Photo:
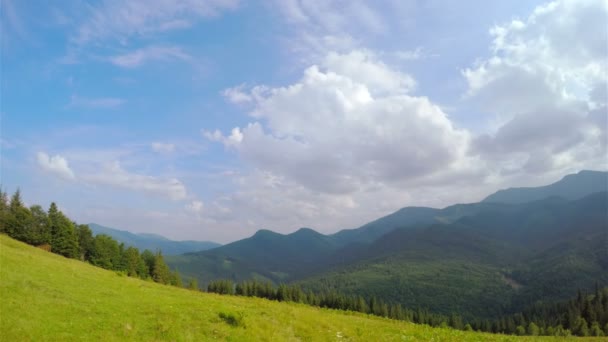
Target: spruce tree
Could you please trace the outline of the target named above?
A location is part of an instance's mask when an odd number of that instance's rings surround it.
[[[171,279],[171,274],[169,269],[165,262],[163,257],[161,251],[157,251],[154,257],[154,262],[152,272],[152,277],[154,281],[165,284],[169,284]]]
[[[27,242],[35,246],[50,244],[51,240],[50,222],[48,216],[42,207],[38,205],[35,205],[30,208],[30,211],[32,218],[31,224],[29,228],[28,240]]]
[[[79,245],[79,256],[81,260],[90,261],[92,257],[94,246],[94,240],[92,232],[88,225],[81,225],[76,225],[76,231],[78,239]]]
[[[77,258],[79,253],[78,239],[76,235],[73,223],[60,211],[58,209],[55,203],[53,202],[50,207],[48,213],[51,235],[51,251],[58,254],[71,258]]]

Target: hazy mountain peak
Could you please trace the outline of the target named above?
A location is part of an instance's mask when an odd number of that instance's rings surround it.
[[[530,202],[553,196],[557,196],[569,200],[574,200],[579,199],[595,192],[604,191],[608,191],[608,172],[602,171],[582,170],[575,174],[567,175],[557,182],[545,186],[537,187],[530,187],[510,188],[499,191],[485,198],[482,202],[509,203],[513,204]]]

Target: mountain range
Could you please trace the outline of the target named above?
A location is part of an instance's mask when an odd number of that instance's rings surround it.
[[[608,172],[582,171],[547,186],[532,188],[514,188],[499,191],[478,203],[458,204],[441,209],[420,207],[407,207],[355,229],[343,230],[331,235],[324,235],[306,227],[287,235],[261,229],[251,237],[209,250],[167,257],[168,264],[185,276],[195,277],[203,284],[221,278],[238,281],[255,279],[277,283],[295,283],[310,291],[337,291],[377,298],[439,313],[457,312],[467,317],[494,317],[519,310],[535,302],[562,300],[574,296],[578,289],[589,289],[598,284],[608,285]]]
[[[177,255],[185,253],[207,250],[221,246],[220,244],[208,241],[194,241],[190,240],[184,241],[177,241],[171,240],[159,235],[144,233],[137,234],[122,230],[107,227],[94,223],[88,224],[94,235],[103,234],[111,236],[119,242],[123,243],[128,246],[132,246],[137,248],[141,251],[147,249],[151,251],[161,250],[164,255]]]

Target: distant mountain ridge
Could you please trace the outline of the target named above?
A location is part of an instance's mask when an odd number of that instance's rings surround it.
[[[608,283],[608,261],[606,245],[608,228],[607,204],[608,192],[607,172],[582,171],[550,185],[532,188],[518,188],[502,190],[478,203],[458,204],[441,209],[420,207],[406,207],[355,229],[343,230],[331,235],[324,235],[306,227],[286,235],[262,229],[250,237],[210,250],[166,258],[168,263],[183,275],[197,277],[202,284],[214,279],[232,279],[238,281],[255,279],[281,283],[298,282],[304,287],[318,290],[339,289],[353,294],[376,295],[380,298],[408,303],[413,307],[448,308],[453,311],[465,310],[470,314],[496,315],[535,300],[568,298],[579,288],[588,288],[598,281]],[[459,293],[458,298],[446,306],[446,293]],[[538,280],[533,275],[543,273],[543,279]],[[463,292],[454,292],[451,287],[458,287]],[[471,293],[487,293],[475,298]],[[521,290],[514,289],[510,284],[518,284]]]
[[[195,241],[191,240],[181,241],[176,241],[168,239],[160,235],[147,233],[143,233],[137,234],[122,230],[102,226],[95,223],[88,224],[94,235],[103,234],[109,235],[118,241],[130,246],[136,247],[141,251],[147,249],[153,251],[160,249],[164,255],[177,255],[192,252],[202,251],[212,249],[221,246],[221,244],[208,241]]]
[[[574,200],[582,198],[591,193],[604,191],[608,190],[608,172],[584,170],[574,174],[567,175],[559,181],[546,186],[536,187],[531,187],[511,188],[499,191],[485,198],[482,202],[503,203],[524,203],[542,199],[548,197],[555,196],[570,200]]]

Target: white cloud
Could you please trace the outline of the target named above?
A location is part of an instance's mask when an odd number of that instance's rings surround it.
[[[494,115],[500,123],[493,131],[476,137],[474,151],[486,159],[488,167],[504,173],[521,172],[540,173],[559,170],[564,173],[582,168],[607,168],[606,128],[608,123],[606,117],[606,81],[608,77],[608,48],[606,20],[608,16],[608,3],[604,1],[581,1],[563,0],[537,7],[528,18],[493,27],[490,32],[494,38],[490,57],[463,71],[469,86],[467,95],[470,100],[481,105],[483,110]]]
[[[381,184],[401,182],[454,170],[463,167],[469,140],[468,133],[454,127],[443,111],[426,98],[406,95],[413,82],[409,76],[389,68],[365,51],[355,51],[349,54],[330,54],[324,63],[325,71],[314,65],[306,70],[301,80],[287,87],[276,88],[254,87],[248,95],[256,102],[251,116],[258,120],[242,128],[234,128],[228,137],[217,131],[204,133],[208,139],[221,142],[236,149],[242,158],[259,168],[315,191],[325,193],[350,193]]]
[[[171,143],[153,142],[151,145],[152,150],[158,153],[170,153],[175,151],[175,145]]]
[[[66,159],[60,155],[50,156],[46,153],[42,152],[37,152],[37,161],[40,167],[46,171],[47,171],[65,179],[75,179],[74,172],[70,168]]]
[[[189,27],[202,18],[207,18],[219,15],[221,12],[234,9],[238,6],[238,0],[132,0],[128,1],[110,0],[105,0],[96,6],[90,5],[88,8],[89,16],[84,20],[71,40],[75,43],[81,45],[96,41],[112,40],[123,41],[131,37],[144,36],[155,33],[180,29]]]
[[[231,102],[237,104],[240,103],[246,103],[252,101],[252,96],[247,93],[244,90],[246,86],[245,83],[235,87],[225,89],[221,94]]]
[[[376,58],[373,52],[365,50],[355,50],[346,54],[330,53],[324,60],[322,65],[332,72],[345,76],[358,83],[365,85],[373,96],[377,93],[403,93],[408,92],[414,89],[416,85],[415,80],[410,76],[406,74],[392,69]]]
[[[186,209],[194,213],[201,213],[204,207],[204,203],[202,201],[196,200],[195,200],[186,205]]]
[[[110,58],[111,63],[120,67],[131,68],[139,67],[147,62],[154,61],[159,61],[182,60],[186,61],[191,60],[191,56],[183,51],[181,48],[174,46],[149,46],[126,54],[115,56]]]
[[[104,165],[101,170],[96,173],[92,173],[80,176],[85,181],[92,184],[108,185],[120,188],[134,190],[161,196],[166,197],[172,200],[183,200],[187,198],[187,191],[185,186],[178,179],[172,178],[167,179],[133,173],[131,173],[122,168],[119,162],[115,161]]]
[[[114,108],[120,106],[126,102],[124,99],[111,97],[89,98],[72,95],[69,102],[67,106],[74,108],[82,108],[105,109]]]

